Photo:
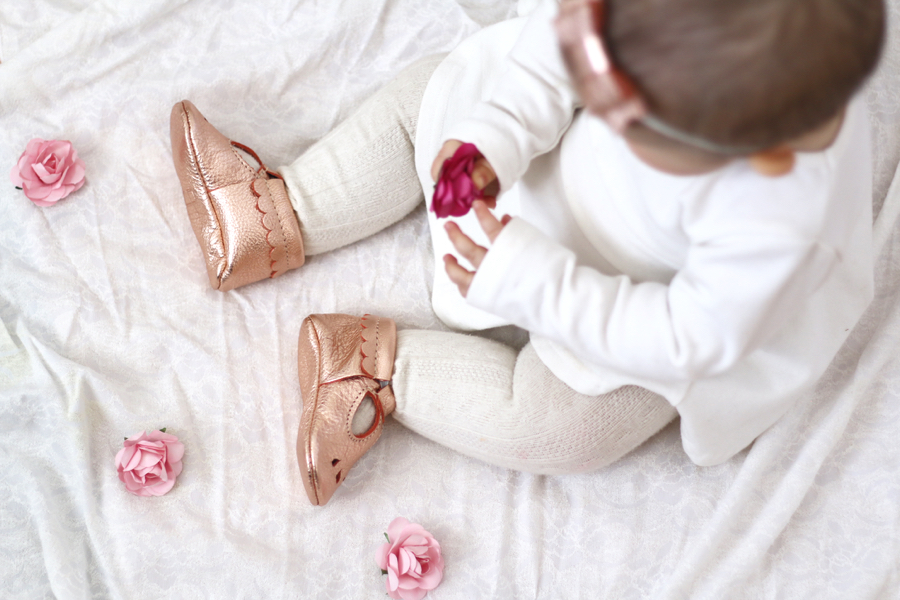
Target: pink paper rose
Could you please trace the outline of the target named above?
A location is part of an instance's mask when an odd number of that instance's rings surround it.
[[[444,564],[439,543],[421,525],[410,523],[406,518],[398,517],[391,522],[386,535],[388,542],[380,546],[376,552],[376,562],[387,576],[386,587],[388,595],[395,600],[420,600],[430,590],[434,589],[442,579]]]
[[[475,162],[482,155],[475,145],[468,143],[464,143],[457,149],[453,155],[444,162],[434,192],[431,209],[438,218],[445,218],[449,216],[460,217],[465,215],[470,210],[474,200],[483,198],[483,192],[477,188],[472,180],[472,174]]]
[[[177,437],[162,431],[142,432],[124,440],[124,447],[116,454],[115,461],[119,478],[125,485],[128,492],[140,496],[161,496],[170,491],[174,485],[176,478],[182,471],[182,459],[184,452],[184,447]]]
[[[36,205],[44,207],[51,206],[61,199],[82,187],[84,183],[85,167],[84,162],[80,159],[69,141],[61,140],[46,140],[35,138],[29,142],[10,174],[13,184],[23,189],[26,196]]]

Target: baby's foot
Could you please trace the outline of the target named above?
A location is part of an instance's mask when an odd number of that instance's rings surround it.
[[[181,183],[189,218],[206,260],[209,279],[213,288],[225,291],[263,279],[276,277],[288,270],[301,266],[304,261],[303,245],[298,223],[280,175],[268,170],[251,149],[226,138],[209,123],[191,102],[184,100],[173,107],[170,123],[174,165]],[[243,150],[260,164],[257,168],[252,167],[237,150]]]
[[[298,363],[303,406],[297,444],[297,452],[307,494],[312,505],[325,505],[346,477],[349,470],[374,444],[381,435],[385,417],[393,412],[396,404],[390,382],[392,374],[397,337],[394,320],[367,315],[361,318],[343,314],[309,315],[303,322],[299,340]],[[374,418],[360,419],[360,414],[367,408],[374,408]]]

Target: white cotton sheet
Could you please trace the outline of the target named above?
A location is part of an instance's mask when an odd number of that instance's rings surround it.
[[[327,507],[309,506],[293,452],[300,410],[295,341],[302,317],[311,312],[369,312],[394,317],[400,327],[442,328],[431,309],[432,259],[424,208],[372,238],[321,257],[280,278],[223,294],[210,289],[170,159],[168,111],[181,98],[190,98],[223,133],[254,148],[270,166],[289,162],[404,66],[423,55],[447,51],[481,26],[517,14],[513,0],[297,0],[265,4],[220,0],[129,2],[118,0],[13,0],[0,3],[0,499],[0,598],[384,598],[383,579],[372,558],[388,524],[397,515],[421,523],[441,541],[446,561],[445,580],[430,598],[895,598],[900,596],[900,243],[900,182],[889,189],[900,152],[899,2],[890,0],[892,24],[885,63],[867,93],[876,135],[877,297],[820,384],[815,399],[799,405],[745,451],[719,467],[696,468],[682,452],[676,422],[616,465],[584,476],[548,477],[504,471],[454,453],[389,422],[377,446],[360,461]],[[4,178],[31,137],[71,139],[87,166],[86,187],[52,208],[36,208]],[[162,426],[181,438],[186,448],[183,473],[171,493],[161,498],[131,497],[117,479],[113,459],[125,435]]]

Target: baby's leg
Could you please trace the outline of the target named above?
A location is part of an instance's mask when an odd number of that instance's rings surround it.
[[[663,397],[636,386],[627,386],[595,398],[579,394],[555,377],[540,360],[530,343],[520,352],[493,341],[467,335],[430,331],[399,331],[392,385],[396,399],[395,418],[404,425],[430,439],[465,454],[499,466],[535,473],[556,474],[585,472],[608,465],[628,453],[661,429],[676,416],[676,411]]]
[[[292,164],[278,169],[286,182],[291,202],[298,216],[306,254],[313,255],[340,247],[367,237],[400,220],[422,202],[422,192],[415,169],[414,146],[419,109],[427,82],[445,55],[437,55],[421,59],[407,68],[365,102],[347,119],[311,147]]]
[[[174,165],[180,181],[189,217],[204,256],[211,287],[223,291],[279,275],[303,265],[306,255],[320,253],[360,240],[403,218],[423,199],[414,162],[414,140],[419,109],[427,83],[443,56],[431,56],[414,63],[362,105],[359,110],[279,173],[268,170],[253,150],[224,136],[187,100],[175,104],[169,119]]]

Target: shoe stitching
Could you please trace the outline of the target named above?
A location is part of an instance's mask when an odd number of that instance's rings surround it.
[[[265,218],[268,214],[261,208],[260,203],[261,194],[256,191],[255,184],[256,181],[263,181],[261,180],[255,180],[249,184],[251,191],[257,199],[255,206],[257,210],[261,213],[260,223],[266,232],[265,240],[270,249],[269,253],[270,265],[270,274],[269,278],[274,278],[277,272],[274,268],[275,261],[272,257],[275,247],[270,240],[269,237],[273,230],[267,227],[265,223]]]
[[[253,167],[242,157],[235,146],[233,141],[230,141],[231,145],[231,149],[234,154],[238,159],[252,175],[258,174],[258,170],[254,171]]]
[[[282,213],[279,209],[278,204],[275,199],[270,190],[270,196],[281,228],[284,250],[284,266],[287,267],[289,254],[288,251],[288,238],[287,234],[288,228],[285,227],[284,221]],[[265,172],[269,173],[268,170]]]
[[[379,349],[380,345],[379,341],[380,325],[380,319],[376,319],[375,326],[375,353],[374,357],[375,367],[375,372],[373,375],[377,376],[379,372]]]
[[[221,219],[212,201],[209,187],[204,171],[200,168],[199,155],[193,140],[193,135],[194,127],[190,116],[186,107],[182,101],[182,110],[185,117],[187,128],[187,141],[190,147],[190,151],[197,171],[203,184],[206,195],[207,207],[213,214],[216,221],[216,226],[219,233],[220,245],[224,250],[225,245],[223,231],[222,233]],[[223,280],[220,273],[217,273],[217,278],[219,283],[219,287],[221,287]]]
[[[321,344],[319,338],[319,332],[311,318],[307,317],[310,322],[310,326],[315,336],[315,343],[320,351],[316,354],[316,381],[314,386],[315,394],[315,398],[312,405],[309,428],[305,435],[306,441],[305,445],[307,469],[307,475],[316,498],[316,503],[318,506],[319,498],[318,471],[312,456],[312,431],[314,430],[321,386]]]
[[[369,315],[365,314],[360,320],[360,355],[361,355],[359,368],[363,375],[369,375],[365,368],[365,360],[367,356],[365,352],[365,345],[367,341],[366,334],[367,327],[366,322]]]
[[[231,149],[249,171],[256,177],[251,183],[251,190],[258,199],[262,196],[257,193],[254,185],[260,174],[264,173],[270,178],[282,179],[280,175],[271,171],[252,149],[245,145],[231,140]],[[285,263],[287,265],[288,249],[287,237],[283,218],[271,190],[267,190],[276,215],[276,223],[282,234]],[[263,215],[263,228],[267,231],[266,241],[270,248],[269,256],[270,260],[270,279],[278,276],[277,261],[272,258],[275,247],[269,239],[269,234],[275,229],[270,229],[265,225],[264,220],[267,213],[261,209],[257,200],[257,208]],[[252,156],[259,166],[255,171],[243,158],[238,152],[238,148]]]
[[[383,407],[380,398],[377,393],[365,388],[362,393],[362,398],[352,404],[349,408],[345,422],[346,431],[350,432],[351,439],[356,443],[366,443],[371,436],[379,429],[379,422],[384,422]],[[352,419],[367,396],[371,398],[376,412],[372,425],[360,436],[356,435],[352,430]]]

